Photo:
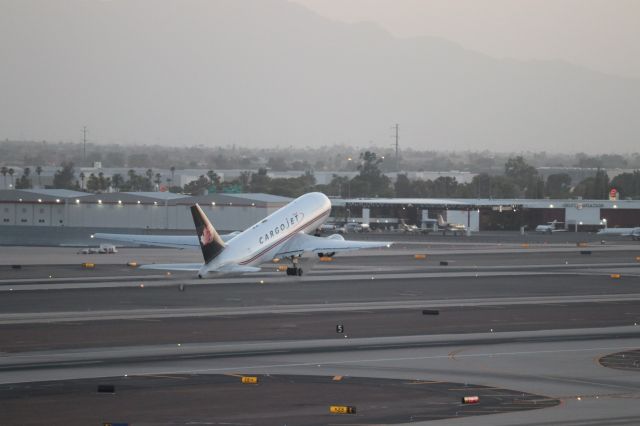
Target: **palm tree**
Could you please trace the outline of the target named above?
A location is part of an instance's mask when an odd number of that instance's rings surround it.
[[[155,177],[155,181],[154,182],[156,183],[158,190],[160,187],[161,179],[161,175],[160,173],[156,173]]]
[[[106,190],[107,186],[104,176],[104,174],[101,170],[101,172],[99,172],[98,177],[99,186],[100,190]]]
[[[127,173],[129,177],[129,184],[130,190],[134,191],[138,191],[137,185],[137,181],[136,177],[137,177],[136,173],[134,169],[130,169]]]
[[[174,174],[176,169],[175,166],[171,166],[170,168],[171,174],[171,181],[173,184],[174,180]]]
[[[86,176],[85,176],[84,172],[81,171],[79,175],[81,182],[81,189],[84,189],[84,181]]]
[[[147,169],[147,171],[145,173],[147,177],[149,180],[150,181],[151,181],[153,177],[153,173],[152,169]]]
[[[4,180],[4,187],[6,190],[6,176],[8,172],[8,168],[6,166],[2,166],[1,170],[0,168],[0,172],[3,176]]]
[[[117,173],[112,176],[112,180],[111,180],[114,187],[118,192],[123,182],[123,178],[121,174]]]
[[[14,184],[14,181],[13,176],[15,172],[13,168],[9,168],[8,171],[9,174],[11,178],[11,183],[12,181],[11,185],[13,188]]]
[[[36,173],[38,176],[38,186],[41,187],[41,174],[43,170],[41,166],[37,166],[36,169]]]

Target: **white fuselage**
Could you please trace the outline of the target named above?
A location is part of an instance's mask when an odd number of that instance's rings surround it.
[[[315,192],[303,195],[239,234],[227,242],[224,250],[214,259],[209,263],[203,266],[199,274],[204,275],[227,264],[232,264],[250,266],[258,265],[271,260],[285,247],[290,238],[299,233],[312,233],[326,221],[331,211],[331,202],[323,193]]]

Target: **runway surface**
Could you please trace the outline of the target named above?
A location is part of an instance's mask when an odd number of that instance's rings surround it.
[[[188,274],[166,274],[126,267],[126,261],[197,262],[199,253],[172,250],[125,248],[116,255],[91,255],[96,268],[84,269],[79,265],[88,258],[69,248],[0,247],[0,383],[0,411],[11,413],[9,424],[36,424],[23,403],[48,413],[52,404],[66,408],[59,420],[74,424],[135,420],[135,424],[182,424],[226,422],[248,424],[396,423],[516,425],[559,424],[639,424],[640,371],[634,367],[640,340],[640,244],[608,238],[604,245],[595,236],[569,235],[534,236],[524,243],[521,235],[502,233],[485,237],[385,236],[399,241],[392,248],[337,257],[331,262],[305,261],[303,278],[285,277],[274,264],[264,265],[265,273],[199,280]],[[339,375],[358,386],[344,395],[360,395],[358,413],[354,417],[328,414],[331,379]],[[205,409],[204,399],[228,395],[230,401],[260,399],[254,410],[220,412]],[[255,394],[225,375],[275,375],[270,392],[261,384]],[[116,395],[96,395],[95,386],[105,378],[132,388]],[[478,406],[462,407],[459,399],[469,388],[484,392],[485,397]],[[546,407],[532,411],[516,411],[531,403],[505,396],[510,392],[536,395],[526,400]],[[74,416],[74,400],[83,401],[83,416]],[[180,410],[178,402],[187,396],[193,403]],[[105,409],[128,418],[106,418]],[[154,391],[153,405],[141,396]],[[426,254],[426,259],[415,259],[413,254]],[[378,416],[382,406],[389,417]]]

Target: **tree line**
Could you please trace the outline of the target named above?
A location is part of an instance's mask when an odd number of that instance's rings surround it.
[[[171,167],[171,178],[166,179],[168,191],[194,195],[210,192],[255,192],[294,197],[313,191],[319,191],[331,196],[346,198],[365,197],[443,198],[561,198],[607,199],[611,188],[616,188],[624,198],[640,198],[640,171],[619,174],[611,180],[604,169],[597,169],[596,174],[573,184],[571,176],[566,173],[551,174],[544,178],[536,168],[526,162],[522,156],[510,157],[504,165],[504,173],[500,175],[480,173],[467,183],[458,182],[454,177],[441,176],[433,180],[409,179],[407,174],[398,174],[395,183],[383,172],[381,166],[384,160],[374,152],[366,151],[360,154],[356,169],[358,173],[353,178],[335,175],[328,184],[317,184],[312,171],[308,171],[302,176],[290,178],[270,178],[267,168],[261,168],[256,172],[243,171],[238,178],[222,182],[219,176],[212,170],[183,186],[174,184],[175,167]],[[116,174],[106,178],[102,172],[87,176],[82,172],[76,177],[73,164],[64,162],[54,176],[53,187],[80,190],[85,189],[91,192],[122,191],[155,191],[163,184],[161,175],[150,168],[142,175],[131,169],[126,176]],[[25,168],[15,183],[15,188],[32,188],[33,177],[29,168]],[[6,181],[8,175],[14,180],[14,170],[3,167],[0,171]],[[39,180],[42,170],[38,166],[36,173]]]

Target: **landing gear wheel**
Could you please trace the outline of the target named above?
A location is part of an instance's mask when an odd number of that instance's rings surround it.
[[[301,276],[303,275],[303,271],[302,268],[292,267],[288,267],[286,271],[286,274],[289,276]]]

